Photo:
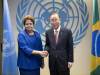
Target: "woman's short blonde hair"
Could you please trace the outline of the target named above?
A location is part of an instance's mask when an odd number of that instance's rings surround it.
[[[29,15],[26,15],[23,19],[23,24],[25,25],[26,20],[31,20],[33,22],[33,26],[35,24],[35,20],[33,16]]]

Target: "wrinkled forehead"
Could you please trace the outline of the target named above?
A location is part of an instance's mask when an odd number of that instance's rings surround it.
[[[51,15],[50,18],[51,19],[60,19],[58,14],[56,13],[55,13]]]

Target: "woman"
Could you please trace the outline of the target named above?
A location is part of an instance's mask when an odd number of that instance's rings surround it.
[[[45,55],[45,53],[42,48],[42,44],[40,34],[34,30],[34,24],[35,22],[33,17],[29,15],[28,15],[24,17],[23,21],[24,27],[25,27],[23,31],[21,31],[18,35],[18,60],[17,64],[19,68],[20,74],[21,75],[40,75],[40,67],[43,68],[43,57],[42,59],[41,55]]]

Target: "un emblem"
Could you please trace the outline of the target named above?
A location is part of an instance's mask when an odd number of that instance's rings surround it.
[[[11,49],[15,49],[15,45],[13,39],[10,38],[13,38],[8,35],[12,35],[8,33],[12,33],[10,31],[6,30],[4,30],[3,35],[4,33],[3,38],[4,36],[3,41],[3,55],[4,57],[8,57],[15,54],[16,52],[17,51]]]
[[[45,30],[49,29],[51,26],[49,22],[49,17],[52,11],[57,11],[59,13],[61,20],[61,26],[72,30],[73,36],[74,46],[75,46],[80,43],[81,39],[85,36],[86,32],[87,29],[89,24],[88,21],[89,13],[88,15],[87,7],[84,1],[82,0],[75,0],[77,1],[69,0],[59,0],[61,1],[53,0],[21,0],[21,1],[18,5],[16,16],[17,26],[18,31],[22,30],[23,28],[22,22],[22,18],[26,15],[30,14],[30,15],[34,16],[36,21],[34,22],[36,22],[35,27],[36,30],[41,33],[42,39],[44,42],[45,40],[45,33],[44,35],[45,31]]]

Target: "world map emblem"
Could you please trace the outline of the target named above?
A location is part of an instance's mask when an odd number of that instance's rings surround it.
[[[51,28],[50,22],[49,21],[49,17],[51,14],[51,12],[55,11],[59,13],[61,21],[61,27],[65,27],[66,28],[71,29],[72,33],[73,33],[73,37],[74,47],[78,44],[80,43],[81,39],[85,36],[86,32],[87,29],[89,24],[88,21],[89,15],[86,4],[83,0],[59,0],[61,1],[55,0],[21,0],[18,5],[17,10],[16,16],[17,26],[18,31],[21,31],[23,28],[22,20],[25,15],[31,15],[35,17],[35,29],[40,33],[42,38],[43,44],[45,44],[45,31],[50,28]]]

